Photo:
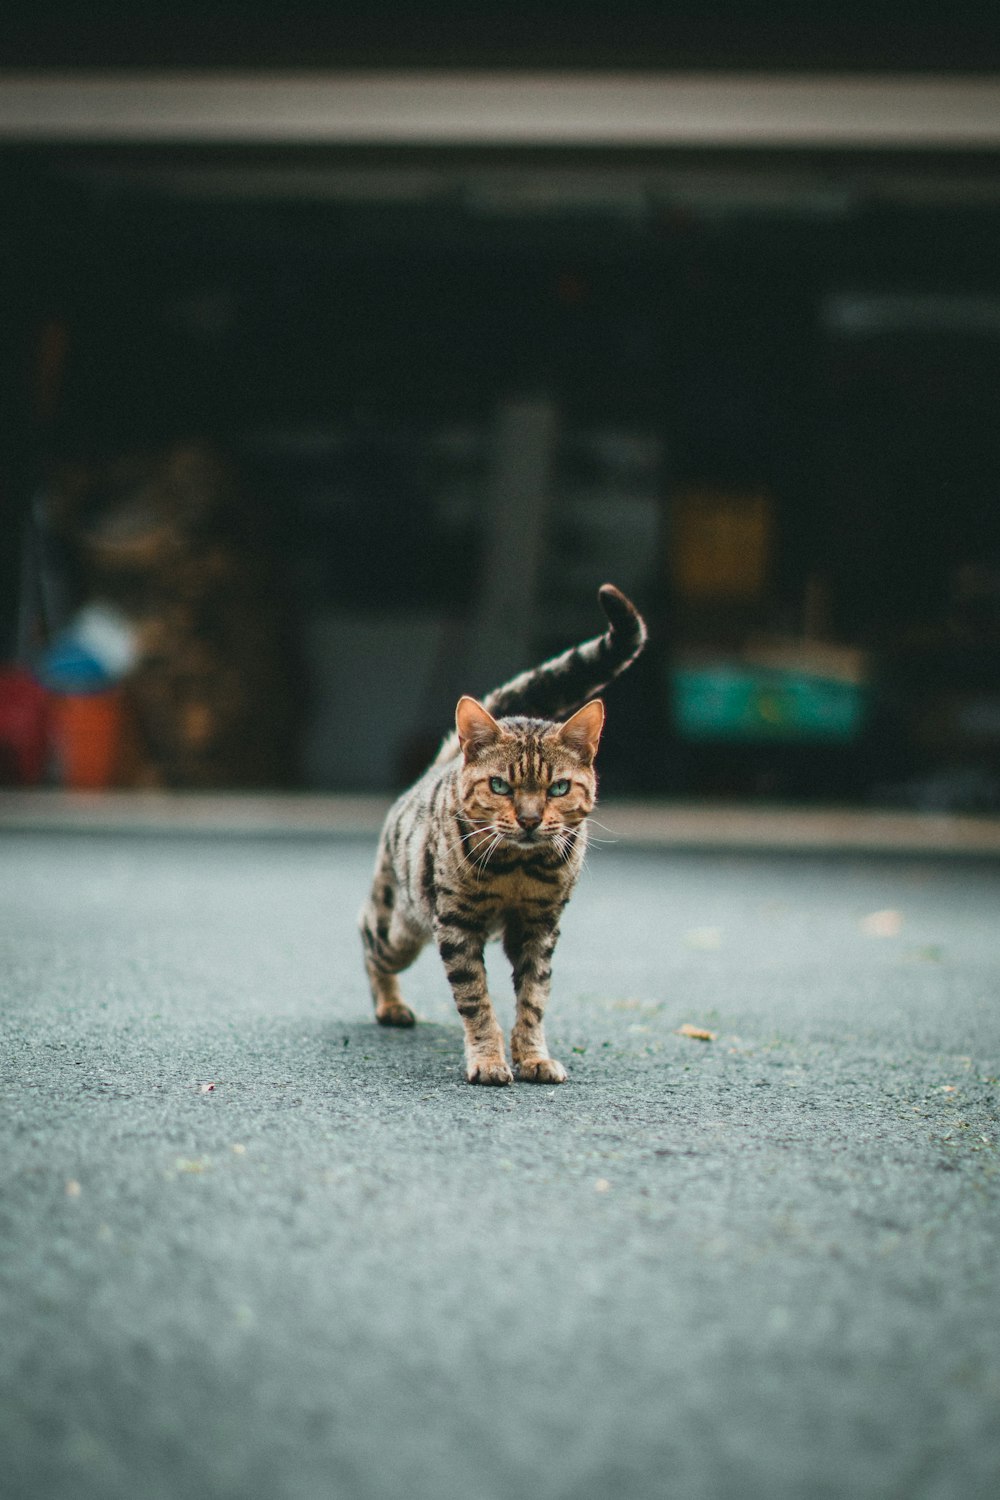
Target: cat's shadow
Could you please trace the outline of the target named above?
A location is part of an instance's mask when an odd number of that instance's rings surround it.
[[[372,1020],[339,1023],[328,1030],[324,1051],[345,1064],[386,1072],[413,1082],[464,1082],[462,1028],[429,1021],[418,1021],[414,1027],[398,1028],[380,1026]]]

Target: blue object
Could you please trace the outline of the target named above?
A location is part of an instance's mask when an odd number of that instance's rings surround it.
[[[36,664],[36,673],[43,685],[50,690],[61,693],[83,693],[100,691],[109,686],[113,680],[102,663],[70,636],[61,636],[43,652]]]

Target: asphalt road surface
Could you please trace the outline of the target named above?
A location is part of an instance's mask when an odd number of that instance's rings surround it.
[[[604,1500],[993,1500],[1000,1491],[1000,866],[996,862],[597,849],[563,924],[548,1031],[571,1076],[564,1087],[471,1088],[461,1076],[461,1031],[435,954],[420,959],[405,991],[424,1021],[411,1033],[373,1026],[354,924],[375,849],[371,839],[12,834],[0,841],[0,1141],[0,1494],[12,1500]],[[509,1020],[509,982],[495,962],[495,991]],[[685,1024],[715,1034],[711,1041],[678,1034]]]

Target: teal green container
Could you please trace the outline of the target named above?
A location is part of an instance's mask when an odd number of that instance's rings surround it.
[[[747,740],[851,742],[861,734],[867,717],[868,691],[866,685],[783,670],[750,668],[724,663],[674,668],[671,677],[674,723],[682,738],[693,740]]]

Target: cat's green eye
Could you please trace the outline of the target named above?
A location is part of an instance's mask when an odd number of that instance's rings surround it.
[[[548,795],[551,797],[559,797],[564,796],[570,791],[570,781],[566,779],[561,779],[552,783],[548,789]]]
[[[495,795],[502,796],[509,796],[511,793],[511,786],[502,778],[498,776],[490,777],[490,789]]]

